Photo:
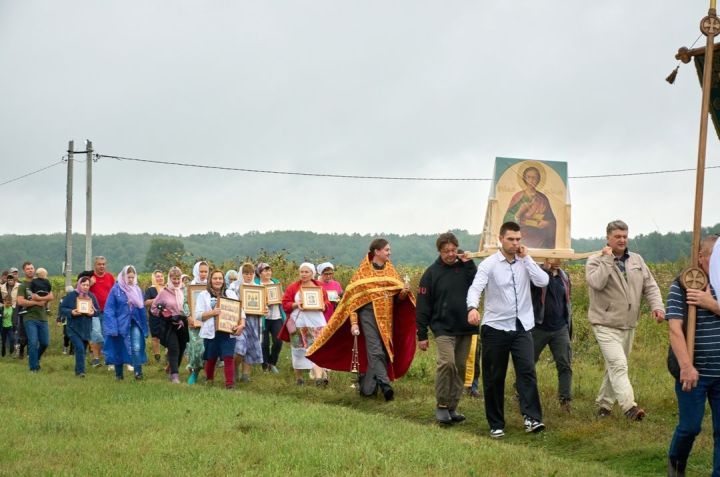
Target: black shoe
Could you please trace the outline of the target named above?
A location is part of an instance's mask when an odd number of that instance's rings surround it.
[[[685,477],[685,471],[686,463],[677,461],[676,460],[668,459],[668,477]]]
[[[436,420],[439,424],[446,425],[452,424],[453,421],[447,407],[437,407],[435,412],[435,416]]]
[[[388,385],[387,386],[383,388],[382,392],[385,400],[386,402],[393,401],[394,399],[394,391],[392,387]]]
[[[143,374],[139,373],[137,373],[133,376],[135,376],[135,380],[139,381],[143,379]]]
[[[449,410],[449,414],[452,421],[456,423],[462,422],[462,421],[466,420],[466,418],[463,414],[455,412],[457,411],[455,410]]]

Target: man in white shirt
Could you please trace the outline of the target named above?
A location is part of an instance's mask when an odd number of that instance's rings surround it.
[[[505,421],[504,416],[504,389],[509,356],[512,355],[515,371],[521,411],[523,415],[526,432],[539,432],[545,429],[537,385],[534,360],[534,349],[531,331],[534,326],[534,317],[530,289],[530,282],[538,287],[548,286],[548,276],[527,253],[526,247],[520,243],[522,236],[518,223],[506,222],[501,226],[499,237],[501,244],[500,250],[483,261],[478,267],[477,273],[467,295],[468,321],[471,325],[480,325],[480,316],[477,309],[482,292],[486,290],[483,319],[480,332],[482,351],[482,374],[486,417],[491,428],[490,437],[499,438],[504,436]]]

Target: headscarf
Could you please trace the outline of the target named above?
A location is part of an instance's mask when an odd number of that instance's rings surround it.
[[[720,294],[720,238],[718,238],[714,245],[712,254],[710,258],[709,269],[709,279],[712,286],[716,293],[716,294]]]
[[[214,274],[218,272],[222,274],[221,270],[216,269],[209,272],[208,277],[206,288],[209,293],[211,297],[220,298],[225,296],[226,286],[224,280],[222,286],[220,291],[216,293],[212,286],[212,281],[211,279]]]
[[[80,276],[77,281],[76,287],[75,290],[78,294],[81,297],[86,298],[89,296],[89,292],[82,292],[80,288],[80,286],[83,282],[88,281],[91,279],[87,276]]]
[[[199,261],[194,264],[193,271],[192,270],[193,275],[193,279],[190,284],[207,284],[208,280],[207,279],[204,281],[200,281],[199,275],[200,273],[200,266],[204,264],[205,265],[209,268],[209,264],[205,261]],[[209,274],[208,277],[209,279]]]
[[[317,268],[317,274],[321,276],[325,269],[329,268],[333,270],[335,270],[333,264],[329,262],[325,262],[323,263],[318,265]]]
[[[313,264],[308,262],[304,262],[299,266],[298,270],[300,270],[303,268],[309,268],[311,271],[314,279],[316,273],[316,269],[314,265]]]
[[[265,270],[265,269],[269,269],[272,267],[268,264],[263,262],[261,262],[256,266],[255,273],[256,277],[260,277],[261,272]]]
[[[127,274],[130,269],[135,273],[137,278],[136,268],[131,265],[126,265],[118,275],[117,283],[122,290],[126,295],[130,306],[136,308],[144,308],[143,296],[142,292],[137,283],[130,285],[127,280]]]
[[[183,293],[184,284],[182,281],[182,275],[181,271],[178,267],[174,266],[169,269],[168,274],[168,278],[166,286],[167,289],[174,294],[179,310],[183,309],[184,298]],[[175,273],[181,273],[181,278],[180,283],[178,287],[174,286],[170,277],[170,275]]]
[[[231,275],[235,277],[235,282],[238,278],[238,272],[235,270],[230,269],[226,272],[224,278],[225,276],[225,283],[226,287],[229,287],[231,283],[230,279]]]

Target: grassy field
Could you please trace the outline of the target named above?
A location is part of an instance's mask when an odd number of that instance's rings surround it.
[[[594,416],[594,400],[604,367],[585,318],[587,302],[581,268],[573,268],[575,313],[573,412],[565,415],[556,404],[556,372],[548,351],[540,358],[538,375],[547,431],[537,435],[525,435],[516,402],[508,396],[506,401],[507,437],[500,442],[489,439],[482,399],[465,398],[459,407],[469,420],[446,429],[434,424],[434,350],[418,354],[408,375],[397,382],[395,402],[360,398],[351,387],[351,374],[333,372],[329,388],[295,387],[287,348],[282,352],[280,376],[255,371],[252,382],[231,391],[199,385],[172,385],[166,382],[160,365],[147,366],[146,380],[117,382],[105,368],[90,369],[85,380],[73,376],[73,357],[61,355],[62,339],[58,327],[51,325],[51,347],[43,360],[41,374],[29,374],[26,363],[6,357],[0,360],[0,402],[3,436],[0,440],[0,475],[167,475],[171,474],[226,475],[555,475],[661,475],[665,471],[666,451],[677,417],[671,378],[664,367],[667,348],[666,325],[657,325],[645,314],[639,326],[630,365],[636,398],[649,414],[642,423],[630,423],[617,412],[602,421]],[[711,467],[712,443],[711,426],[708,418],[688,465],[688,475],[709,475]],[[679,267],[670,265],[653,268],[664,291]]]

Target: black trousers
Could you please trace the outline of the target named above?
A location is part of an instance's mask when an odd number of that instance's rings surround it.
[[[279,319],[273,320],[269,320],[265,319],[265,326],[263,331],[262,350],[264,364],[276,366],[282,346],[282,341],[277,337],[283,325],[283,320]],[[270,342],[272,339],[272,347],[270,347]]]
[[[360,393],[365,396],[371,396],[376,394],[378,386],[382,392],[391,387],[389,377],[387,371],[388,355],[385,349],[383,340],[376,322],[372,303],[369,305],[364,306],[359,309],[359,322],[365,341],[367,356],[367,368],[366,373],[360,377]]]
[[[174,326],[170,325],[166,335],[167,353],[171,374],[179,374],[179,366],[185,351],[187,341],[178,331]]]
[[[543,419],[537,384],[534,359],[534,346],[531,332],[522,330],[520,325],[520,331],[500,331],[483,324],[481,328],[481,334],[483,381],[486,417],[491,429],[505,429],[504,408],[504,392],[509,356],[512,355],[516,377],[521,413],[526,416],[539,421]]]
[[[2,348],[1,355],[4,357],[6,354],[6,346],[10,355],[13,351],[13,332],[12,327],[0,327],[0,335],[2,343]]]

